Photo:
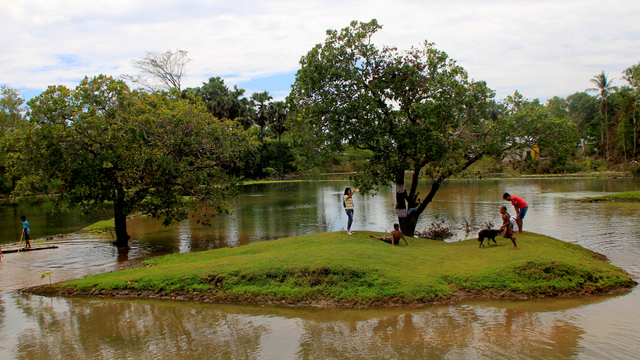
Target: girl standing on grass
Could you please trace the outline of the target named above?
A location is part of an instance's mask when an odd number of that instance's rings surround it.
[[[348,235],[354,234],[350,230],[351,226],[353,222],[353,213],[354,211],[352,195],[360,190],[356,189],[352,191],[351,188],[347,187],[344,192],[343,200],[343,204],[346,213],[348,217],[347,230]]]

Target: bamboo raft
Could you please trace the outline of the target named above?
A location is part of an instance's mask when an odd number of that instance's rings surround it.
[[[15,253],[19,250],[20,252],[27,251],[47,250],[48,249],[56,249],[59,247],[54,245],[49,245],[39,246],[35,245],[30,248],[14,246],[10,247],[2,247],[1,250],[2,254],[9,253]]]

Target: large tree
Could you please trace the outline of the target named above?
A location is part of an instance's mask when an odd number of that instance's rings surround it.
[[[20,95],[18,90],[2,85],[0,88],[0,147],[4,144],[10,135],[15,132],[20,131],[26,127],[28,123],[24,118],[24,100]],[[16,179],[15,176],[10,176],[7,171],[6,162],[6,151],[0,151],[0,193],[7,194],[14,188]]]
[[[371,41],[372,37],[381,27],[375,19],[367,23],[355,22],[340,31],[328,30],[324,44],[318,44],[301,58],[301,68],[297,73],[291,96],[303,119],[307,120],[329,147],[340,150],[347,146],[371,150],[373,154],[366,166],[359,169],[353,180],[362,190],[373,190],[380,186],[396,184],[398,219],[404,234],[413,235],[419,217],[433,199],[444,180],[465,170],[486,154],[498,154],[503,150],[504,138],[499,135],[501,117],[490,111],[494,94],[482,81],[469,80],[467,72],[446,54],[427,42],[419,47],[404,51],[386,47],[379,49]],[[423,176],[430,185],[429,193],[421,197],[417,190],[418,182]],[[410,184],[405,190],[405,172],[409,172]]]
[[[207,206],[216,211],[222,211],[226,199],[237,191],[237,182],[223,171],[223,167],[235,162],[248,143],[246,132],[230,120],[216,120],[201,106],[194,105],[182,99],[177,91],[148,93],[130,90],[124,82],[103,75],[90,79],[86,78],[72,91],[63,86],[51,86],[43,93],[29,102],[31,129],[12,140],[10,157],[14,172],[26,170],[13,195],[18,199],[38,191],[50,193],[59,206],[79,206],[86,211],[102,207],[105,202],[113,203],[117,246],[127,246],[129,238],[126,228],[126,216],[135,211],[163,219],[165,224],[184,219],[192,206]]]

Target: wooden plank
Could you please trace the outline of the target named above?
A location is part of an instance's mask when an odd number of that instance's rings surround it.
[[[22,251],[35,251],[39,250],[56,249],[59,247],[54,245],[50,245],[48,246],[38,246],[30,248],[20,248],[19,250]],[[2,252],[3,254],[8,253],[14,253],[18,252],[18,250],[17,246],[16,248],[2,248]]]

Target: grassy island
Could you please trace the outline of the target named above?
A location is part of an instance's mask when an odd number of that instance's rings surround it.
[[[563,296],[599,293],[634,286],[635,282],[622,270],[606,262],[606,258],[580,246],[533,233],[521,234],[518,239],[519,249],[515,249],[503,239],[498,240],[500,246],[479,247],[476,240],[447,243],[422,239],[410,239],[411,247],[404,245],[394,247],[369,237],[370,232],[360,231],[351,236],[341,233],[323,233],[256,243],[245,246],[192,253],[168,255],[144,261],[140,267],[31,289],[35,293],[51,295],[139,297],[237,303],[272,304],[307,306],[356,306],[414,305],[437,302],[451,302],[472,298],[527,298],[545,296]]]
[[[640,202],[640,191],[631,191],[627,192],[622,192],[614,194],[606,195],[595,197],[590,197],[583,199],[583,202]]]

